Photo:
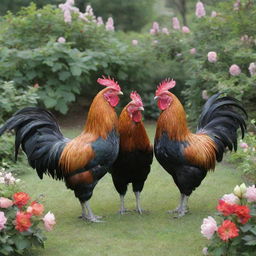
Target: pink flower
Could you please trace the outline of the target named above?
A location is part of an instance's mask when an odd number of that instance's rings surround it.
[[[183,26],[182,28],[182,32],[185,33],[190,33],[190,30],[187,26]]]
[[[180,25],[179,21],[177,17],[173,17],[172,19],[172,23],[173,29],[178,30],[180,30]]]
[[[64,21],[67,23],[71,23],[72,19],[71,15],[70,10],[65,10],[64,13]]]
[[[206,100],[209,98],[207,90],[203,90],[202,93],[202,97],[205,101]]]
[[[209,218],[204,218],[203,220],[203,224],[201,226],[201,234],[209,240],[210,240],[215,232],[218,228],[217,229],[217,224],[214,218],[210,216],[207,217]]]
[[[160,32],[160,28],[158,22],[153,22],[152,28],[150,30],[150,34],[152,34],[152,35],[156,34]]]
[[[114,31],[115,30],[114,26],[114,22],[112,17],[109,17],[106,23],[105,27],[107,31]]]
[[[4,214],[4,212],[0,211],[0,231],[6,227],[4,226],[7,221],[7,219]]]
[[[250,64],[248,69],[251,75],[251,76],[256,75],[256,63],[250,63]]]
[[[59,37],[57,41],[57,42],[61,43],[65,43],[66,41],[67,40],[63,37]]]
[[[200,18],[206,15],[205,9],[203,3],[199,1],[198,1],[196,5],[196,9],[195,13],[198,18]]]
[[[233,8],[236,12],[237,11],[240,9],[240,4],[241,6],[240,0],[238,0],[234,3]]]
[[[245,142],[241,142],[240,145],[241,148],[246,149],[249,147],[247,143]]]
[[[253,186],[251,186],[247,187],[247,192],[246,190],[245,197],[247,198],[248,202],[256,202],[256,188],[254,184]]]
[[[169,35],[169,33],[168,28],[164,27],[163,29],[162,27],[162,33],[168,35]]]
[[[213,51],[209,51],[211,52],[208,52],[207,57],[208,57],[208,61],[212,63],[218,62],[217,61],[217,53]]]
[[[136,39],[132,40],[132,45],[138,45],[138,40],[134,40]]]
[[[235,204],[239,203],[239,198],[232,193],[230,194],[226,194],[220,199],[222,200],[229,204]]]
[[[241,72],[241,70],[239,66],[235,64],[231,65],[229,69],[229,73],[233,76],[238,76]]]
[[[196,55],[196,48],[191,48],[190,50],[190,54],[194,55],[195,53]]]
[[[47,231],[51,231],[53,228],[53,227],[56,223],[54,214],[53,214],[50,212],[48,212],[44,217],[43,219],[45,228]]]
[[[4,197],[0,197],[0,208],[8,208],[12,206],[13,204],[12,200],[9,199]]]
[[[217,16],[217,12],[216,11],[212,11],[211,16],[212,17],[216,17]]]
[[[97,25],[103,25],[104,23],[102,17],[97,17]]]

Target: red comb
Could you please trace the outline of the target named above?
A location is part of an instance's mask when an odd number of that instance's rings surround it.
[[[141,98],[139,94],[135,91],[130,93],[130,97],[135,104],[141,106],[143,106],[143,103]]]
[[[98,83],[102,85],[113,89],[116,90],[120,91],[121,89],[118,83],[113,80],[115,79],[111,79],[108,75],[108,77],[107,79],[104,75],[103,77],[102,75],[103,79],[102,78],[98,78],[97,81]]]
[[[158,96],[162,93],[162,92],[167,91],[172,88],[176,85],[176,81],[172,79],[168,78],[161,82],[157,88],[155,95]]]

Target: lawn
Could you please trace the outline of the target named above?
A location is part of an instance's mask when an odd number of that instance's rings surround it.
[[[47,233],[47,239],[44,250],[34,250],[34,255],[57,256],[79,256],[83,255],[98,256],[139,256],[143,255],[150,256],[172,255],[177,256],[199,256],[207,241],[200,235],[200,227],[203,218],[214,214],[218,198],[226,193],[230,193],[235,185],[241,183],[240,173],[234,169],[223,164],[219,164],[214,172],[210,172],[199,188],[193,193],[189,202],[191,214],[177,220],[167,214],[167,210],[177,207],[179,193],[170,175],[165,172],[155,159],[152,166],[151,172],[146,182],[142,195],[142,207],[150,212],[141,216],[134,212],[122,216],[118,215],[119,203],[119,197],[113,186],[109,173],[101,180],[95,189],[91,204],[95,214],[104,216],[105,223],[89,223],[77,218],[81,212],[80,204],[71,190],[67,190],[64,183],[46,177],[41,181],[33,170],[29,169],[22,178],[25,182],[26,191],[35,198],[43,193],[46,210],[55,213],[57,224],[52,232]],[[126,208],[135,209],[135,200],[130,186],[126,198]],[[65,135],[71,137],[78,133],[77,129],[64,129]],[[147,129],[152,139],[154,132],[154,124],[148,124]]]

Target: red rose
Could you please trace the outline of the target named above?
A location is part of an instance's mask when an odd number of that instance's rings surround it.
[[[44,210],[44,206],[42,204],[38,203],[35,201],[34,200],[28,208],[27,207],[27,212],[30,213],[31,213],[36,216],[38,216],[42,215],[42,214]]]
[[[30,199],[29,195],[27,193],[21,192],[17,192],[19,193],[15,193],[13,196],[15,206],[16,205],[20,208],[25,205],[27,204],[27,203]]]
[[[223,200],[219,200],[219,203],[217,207],[217,210],[223,214],[224,216],[228,216],[235,213],[236,209],[238,205],[234,204],[231,204],[227,203]]]
[[[251,218],[250,213],[250,209],[246,206],[242,205],[238,205],[236,209],[235,213],[238,217],[241,223],[243,224],[247,223],[250,218]]]
[[[238,236],[239,235],[239,231],[235,223],[234,223],[229,220],[224,220],[222,224],[218,229],[217,231],[220,238],[224,241],[228,241],[228,239],[234,238]]]
[[[17,212],[16,217],[16,222],[15,229],[21,232],[26,231],[30,228],[31,224],[32,225],[30,220],[31,216],[31,214],[29,213],[21,212]]]

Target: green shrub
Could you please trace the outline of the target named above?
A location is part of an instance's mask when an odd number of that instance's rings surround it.
[[[12,81],[8,81],[10,82],[0,82],[0,110],[1,108],[0,117],[0,123],[7,119],[8,118],[15,112],[21,108],[28,106],[32,106],[37,104],[38,97],[36,88],[30,87],[28,90],[18,89],[14,86],[14,82]]]

